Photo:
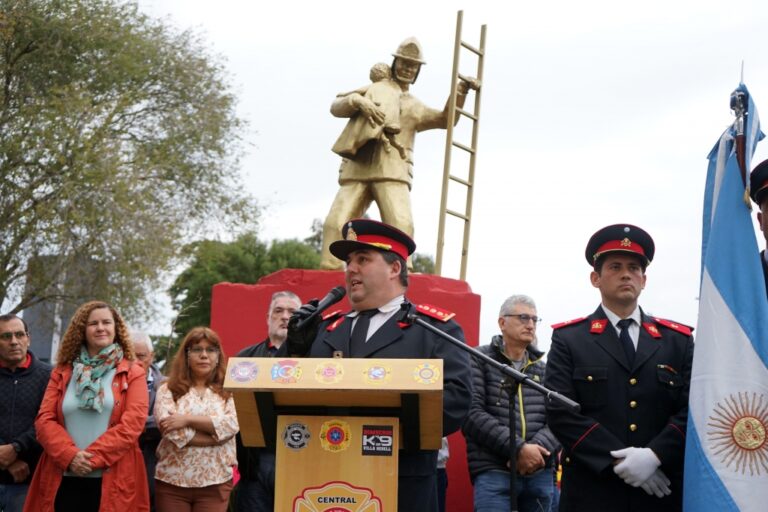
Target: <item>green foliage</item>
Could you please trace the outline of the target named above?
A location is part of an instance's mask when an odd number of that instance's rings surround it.
[[[312,223],[311,230],[312,234],[308,237],[304,239],[304,242],[312,247],[319,253],[322,251],[322,240],[323,222],[320,218],[315,218]]]
[[[140,13],[135,3],[113,0],[0,0],[0,205],[4,235],[0,239],[0,302],[14,312],[51,298],[79,301],[96,296],[114,303],[128,316],[139,316],[149,305],[146,290],[157,287],[162,273],[175,263],[179,247],[200,233],[224,227],[253,229],[258,210],[252,200],[240,192],[237,169],[244,123],[235,116],[235,100],[229,88],[220,59],[209,54],[199,39],[189,31],[180,33]],[[98,275],[89,297],[76,296],[65,285],[80,273]]]
[[[152,335],[151,338],[153,340],[154,350],[154,363],[161,367],[161,372],[166,376],[170,367],[170,363],[177,350],[182,338],[177,336],[159,335]]]
[[[188,248],[191,258],[191,263],[176,279],[170,290],[173,306],[179,314],[175,326],[175,333],[182,335],[195,326],[210,324],[211,294],[213,285],[221,282],[254,283],[261,277],[284,268],[296,268],[307,269],[318,268],[320,258],[314,248],[304,242],[293,240],[274,241],[268,245],[258,239],[255,233],[245,233],[233,242],[229,243],[208,240],[191,244]]]
[[[414,253],[412,256],[412,260],[413,270],[415,272],[427,274],[435,274],[435,263],[433,259],[430,255],[418,253]]]

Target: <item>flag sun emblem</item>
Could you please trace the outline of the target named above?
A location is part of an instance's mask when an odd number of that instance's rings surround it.
[[[768,402],[763,395],[752,393],[751,400],[748,392],[733,395],[717,403],[707,424],[709,428],[707,433],[713,453],[728,467],[743,474],[759,475],[763,472],[768,473],[768,445],[766,434],[768,427]]]

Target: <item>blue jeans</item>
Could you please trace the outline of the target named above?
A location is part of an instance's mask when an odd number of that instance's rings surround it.
[[[29,485],[27,484],[0,484],[0,511],[5,512],[22,512]]]
[[[474,486],[474,512],[501,512],[510,510],[510,473],[503,471],[492,470],[481,473],[475,477]],[[545,468],[532,475],[528,476],[517,475],[516,484],[518,507],[518,512],[549,512],[553,491],[552,468]]]

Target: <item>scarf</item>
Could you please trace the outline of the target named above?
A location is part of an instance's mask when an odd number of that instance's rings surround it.
[[[90,409],[100,413],[103,409],[104,393],[102,386],[102,378],[105,373],[116,367],[117,363],[123,359],[123,352],[119,344],[114,343],[98,351],[100,352],[92,358],[84,346],[81,350],[80,354],[73,362],[73,376],[76,385],[75,394],[78,399],[80,409]]]

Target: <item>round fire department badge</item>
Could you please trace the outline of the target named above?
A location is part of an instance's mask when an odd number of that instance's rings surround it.
[[[344,421],[335,419],[324,422],[319,435],[322,448],[328,451],[337,452],[345,450],[349,447],[351,440],[351,434],[349,424]]]
[[[433,384],[438,381],[441,375],[439,367],[429,363],[424,363],[415,367],[415,368],[412,374],[415,381],[418,383],[426,385],[429,384]]]

